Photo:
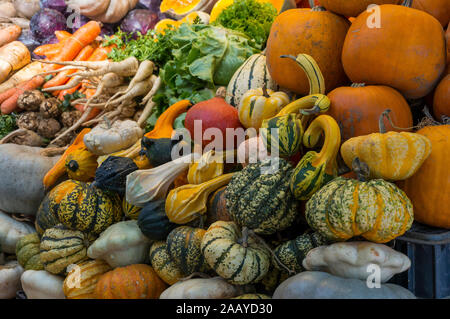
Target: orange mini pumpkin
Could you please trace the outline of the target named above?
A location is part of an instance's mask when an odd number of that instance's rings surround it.
[[[450,116],[450,74],[447,74],[441,81],[437,87],[434,94],[433,103],[433,112],[436,119],[440,122],[442,115]]]
[[[168,287],[158,276],[152,267],[144,264],[136,264],[123,267],[119,267],[102,275],[97,284],[94,292],[97,299],[158,299],[161,293]]]

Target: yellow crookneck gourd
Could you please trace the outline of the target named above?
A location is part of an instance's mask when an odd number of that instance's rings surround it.
[[[310,86],[310,94],[294,101],[290,103],[280,110],[274,117],[262,120],[260,132],[265,146],[270,153],[275,151],[271,148],[278,146],[277,150],[279,155],[283,157],[288,157],[296,154],[299,150],[302,143],[303,129],[308,123],[310,115],[327,112],[331,104],[328,98],[325,94],[325,89],[324,78],[317,64],[313,58],[306,54],[299,54],[296,58],[289,55],[284,55],[280,57],[294,59],[297,63],[305,72],[308,78]],[[277,130],[278,136],[272,141],[273,129]]]
[[[70,179],[86,182],[93,180],[98,166],[97,161],[97,156],[89,151],[85,148],[80,148],[75,150],[67,156],[65,163],[67,173]]]
[[[187,176],[187,180],[189,184],[200,184],[206,182],[219,176],[223,174],[224,170],[224,166],[227,158],[235,157],[236,150],[229,150],[218,152],[214,150],[210,150],[202,155],[200,158],[193,163],[190,164]]]
[[[206,213],[208,196],[217,189],[229,183],[234,173],[228,173],[198,185],[192,184],[188,184],[171,190],[167,196],[165,206],[166,214],[170,221],[177,224],[185,224],[197,218],[201,214]]]
[[[379,125],[380,133],[374,133],[367,135],[352,138],[343,143],[340,151],[343,159],[347,166],[351,167],[353,160],[358,157],[367,164],[370,170],[370,178],[394,181],[406,179],[414,175],[431,153],[431,141],[423,135],[409,132],[396,132],[392,131],[386,132],[385,126],[383,120],[385,116],[394,128],[389,114],[392,110],[388,109],[381,114],[379,121]]]
[[[337,165],[336,158],[339,150],[341,139],[340,130],[338,124],[331,116],[325,115],[321,115],[314,119],[306,131],[303,137],[303,143],[306,147],[311,148],[317,144],[322,134],[324,134],[324,142],[320,152],[310,151],[305,154],[295,168],[290,181],[290,188],[295,197],[300,200],[307,200],[319,189],[337,176]]]

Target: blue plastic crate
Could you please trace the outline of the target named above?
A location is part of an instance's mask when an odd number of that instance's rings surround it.
[[[400,237],[396,238],[393,244],[395,250],[402,252],[411,259],[411,266],[408,271],[397,275],[392,278],[390,282],[398,284],[408,289],[419,298],[431,298],[438,299],[450,297],[450,230],[429,227],[415,222],[410,230]]]

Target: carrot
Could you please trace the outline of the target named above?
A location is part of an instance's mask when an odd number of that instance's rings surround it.
[[[61,42],[63,40],[72,36],[72,34],[66,31],[62,30],[57,30],[59,31],[55,31],[54,33],[57,39]]]
[[[12,25],[12,26],[0,30],[0,47],[18,39],[20,35],[22,30],[21,27],[20,27],[16,25]]]
[[[8,114],[12,112],[16,109],[18,97],[24,92],[28,90],[32,90],[37,88],[38,87],[43,84],[44,80],[44,78],[40,76],[36,76],[24,84],[23,86],[16,88],[15,92],[7,99],[2,103],[0,107],[3,114]]]
[[[44,84],[43,88],[48,88],[50,87],[62,85],[66,83],[69,79],[68,75],[69,75],[76,72],[76,69],[70,69],[72,70],[68,70],[61,72],[59,72],[55,77],[48,81]],[[91,56],[94,51],[94,47],[93,45],[89,45],[85,47],[84,47],[77,56],[74,60],[75,61],[83,61],[87,60]]]
[[[48,44],[41,45],[37,47],[33,51],[36,55],[45,56],[52,55],[56,55],[60,51],[66,40],[70,38],[72,34],[66,31],[55,31],[56,36],[59,41],[58,43]]]

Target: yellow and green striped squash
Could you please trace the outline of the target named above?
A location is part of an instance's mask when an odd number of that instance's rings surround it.
[[[246,128],[252,128],[259,129],[264,119],[272,118],[274,116],[285,106],[290,102],[289,96],[284,92],[276,92],[269,89],[261,88],[251,89],[244,94],[238,107],[239,115],[239,119],[242,125]]]
[[[200,249],[203,236],[204,236],[206,231],[200,228],[195,228],[188,226],[180,226],[171,231],[167,237],[166,241],[167,245],[167,250],[171,258],[177,266],[184,274],[189,275],[195,272],[206,272],[209,268]]]
[[[249,284],[259,282],[268,272],[271,261],[271,256],[269,251],[258,241],[251,236],[248,236],[247,245],[243,245],[244,242],[242,234],[235,222],[217,221],[210,226],[203,237],[201,245],[201,249],[204,256],[209,265],[215,270],[217,274],[232,284],[241,285]]]
[[[395,185],[382,179],[376,179],[366,182],[353,179],[338,177],[316,192],[306,204],[305,217],[311,228],[330,240],[337,241],[344,241],[356,236],[361,236],[370,241],[378,243],[384,243],[404,234],[411,227],[413,220],[413,207],[409,199],[404,192]]]
[[[307,200],[324,185],[333,179],[337,176],[337,165],[336,158],[339,151],[340,143],[341,139],[339,127],[337,123],[331,116],[325,115],[320,115],[309,126],[303,137],[303,143],[306,147],[313,148],[318,142],[322,133],[324,134],[324,142],[320,152],[310,151],[304,155],[295,168],[290,181],[290,188],[295,197],[299,200]]]
[[[85,183],[74,180],[67,180],[54,188],[46,197],[37,214],[37,218],[36,222],[38,231],[41,231],[53,226],[52,223],[55,223],[55,219],[70,229],[82,231],[92,235],[98,235],[108,227],[114,223],[119,222],[122,218],[122,211],[121,202],[119,196],[115,194],[105,192],[95,187],[90,183]]]
[[[126,197],[124,197],[122,203],[122,208],[124,215],[128,218],[133,220],[137,220],[141,211],[142,211],[142,207],[140,207],[130,204],[127,200],[126,202]]]
[[[40,239],[38,233],[31,233],[20,238],[16,245],[16,254],[18,263],[26,270],[43,270],[44,266],[40,260]]]
[[[67,267],[72,264],[77,264],[87,259],[87,248],[89,245],[89,241],[84,233],[80,231],[67,229],[64,225],[58,223],[58,225],[45,231],[41,239],[40,248],[40,259],[44,266],[45,270],[53,274],[63,274],[67,271]]]
[[[162,241],[158,241],[153,243],[150,249],[150,262],[152,267],[161,279],[168,284],[172,285],[179,281],[182,278],[186,277],[186,276],[170,256],[167,250],[167,246],[166,242]]]

